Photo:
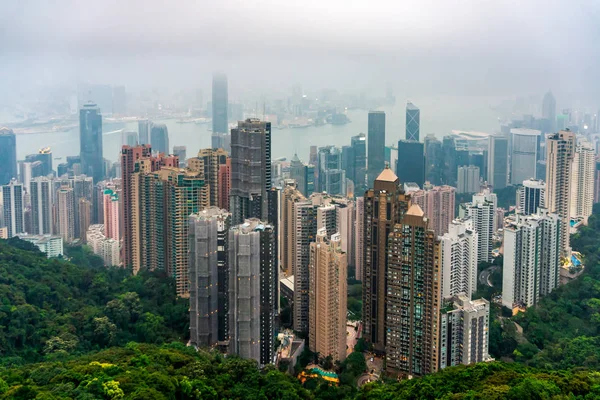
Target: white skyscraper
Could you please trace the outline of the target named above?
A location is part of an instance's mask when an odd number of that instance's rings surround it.
[[[516,214],[504,229],[504,255],[502,305],[511,309],[515,307],[529,307],[538,303],[540,297],[546,295],[558,286],[559,280],[560,257],[559,232],[561,226],[558,215],[549,213],[547,209],[539,209],[539,213],[527,216]]]
[[[571,189],[570,214],[572,218],[581,218],[585,220],[592,214],[594,191],[595,155],[594,145],[586,140],[578,140],[574,156],[573,165],[573,173]]]
[[[17,183],[16,179],[12,179],[9,184],[2,186],[3,214],[4,220],[4,224],[7,228],[7,233],[9,238],[24,232],[23,197],[23,184]]]
[[[36,235],[53,234],[53,210],[55,194],[54,179],[49,179],[46,177],[36,177],[30,183],[32,232],[31,234]]]
[[[471,217],[473,223],[473,227],[477,233],[478,239],[478,261],[490,262],[492,257],[493,243],[493,234],[496,229],[496,220],[495,216],[497,205],[497,195],[489,192],[488,189],[483,192],[473,196],[472,202],[461,204],[459,211],[459,218]]]
[[[447,297],[454,296],[460,293],[464,293],[470,298],[477,288],[478,244],[478,237],[473,228],[473,221],[469,218],[464,220],[456,219],[448,226],[449,231],[439,238],[441,242],[442,266],[442,297]]]

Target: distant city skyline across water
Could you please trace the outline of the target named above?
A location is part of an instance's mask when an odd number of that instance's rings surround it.
[[[498,115],[490,108],[501,99],[468,97],[462,98],[440,96],[422,99],[410,98],[411,101],[421,109],[421,142],[426,135],[434,133],[439,138],[450,133],[452,129],[481,131],[491,133],[499,131]],[[304,162],[308,161],[310,145],[322,146],[329,145],[341,146],[350,144],[350,138],[360,133],[367,133],[368,110],[354,110],[346,112],[351,121],[344,125],[327,125],[298,128],[273,129],[273,144],[272,155],[273,159],[285,157],[289,160],[295,152]],[[17,135],[17,159],[24,159],[25,155],[37,152],[40,147],[52,147],[54,169],[69,156],[79,154],[79,128],[75,127],[63,132],[52,132]],[[194,156],[199,149],[211,147],[210,124],[179,123],[177,118],[153,121],[166,124],[169,132],[169,141],[171,146],[186,146],[188,158]],[[405,138],[405,111],[406,101],[398,100],[394,106],[380,107],[386,114],[386,145],[397,144],[398,140]],[[105,121],[103,125],[103,156],[113,162],[117,162],[122,142],[121,134],[114,132],[122,129],[138,132],[137,122],[117,123],[109,123]]]

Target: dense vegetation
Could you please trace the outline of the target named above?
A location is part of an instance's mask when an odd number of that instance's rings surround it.
[[[98,260],[81,248],[73,250],[73,259],[86,266],[77,265],[64,260],[48,259],[31,244],[17,239],[0,240],[0,364],[11,365],[83,353],[117,345],[123,345],[132,340],[151,343],[161,343],[167,340],[185,340],[188,329],[188,306],[185,300],[176,300],[174,282],[161,274],[146,272],[133,277],[129,271],[123,269],[98,267]]]

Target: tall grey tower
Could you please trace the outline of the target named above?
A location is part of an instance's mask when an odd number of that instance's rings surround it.
[[[420,135],[420,109],[410,102],[408,102],[406,108],[406,140],[419,141]]]
[[[17,179],[17,167],[16,144],[16,137],[14,133],[11,129],[0,127],[0,185],[7,185],[13,178]]]
[[[368,115],[367,162],[368,187],[372,186],[375,179],[385,167],[385,113],[382,111],[370,111]]]
[[[245,219],[256,218],[266,221],[268,220],[268,199],[267,194],[271,188],[271,123],[253,118],[238,122],[238,127],[231,130],[231,177],[230,204],[232,215],[232,225],[243,223]]]
[[[212,90],[212,133],[228,133],[228,85],[227,76],[222,73],[213,73]]]
[[[95,183],[103,180],[104,174],[104,168],[102,136],[102,116],[99,109],[95,103],[87,103],[80,109],[80,155],[82,167],[82,173],[92,178]]]
[[[542,118],[548,120],[549,124],[548,128],[550,132],[554,132],[556,128],[556,101],[551,91],[549,91],[544,95],[542,107]]]

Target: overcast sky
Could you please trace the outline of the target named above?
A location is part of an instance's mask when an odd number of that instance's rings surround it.
[[[265,85],[271,89],[301,83],[307,87],[359,88],[381,86],[388,80],[410,92],[442,94],[512,95],[543,92],[548,89],[591,96],[600,93],[600,0],[388,0],[301,0],[216,0],[212,1],[122,0],[65,1],[57,0],[0,0],[0,88],[26,84],[55,84],[82,80],[133,86],[171,85],[181,87],[188,85],[207,86],[212,70],[224,70],[235,81],[249,88]]]

